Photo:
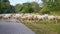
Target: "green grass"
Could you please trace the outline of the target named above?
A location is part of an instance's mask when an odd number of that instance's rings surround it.
[[[41,32],[39,28],[30,23],[26,22],[21,22],[24,24],[33,31],[37,34],[41,34],[39,33],[43,34],[43,32]]]
[[[20,21],[20,22],[24,24],[33,31],[37,34],[60,34],[60,23],[56,24],[45,22],[47,23],[36,22],[32,22]]]
[[[60,34],[60,24],[44,24],[45,26],[46,27],[57,32],[59,34]]]

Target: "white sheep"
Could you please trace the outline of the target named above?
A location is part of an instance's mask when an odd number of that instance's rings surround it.
[[[37,21],[42,20],[44,21],[45,17],[46,16],[40,15],[34,15],[33,19],[35,20],[39,20]]]
[[[60,20],[60,16],[57,16],[57,20]]]
[[[29,21],[32,20],[33,20],[33,15],[28,15],[27,18]]]
[[[27,16],[22,16],[21,19],[24,20],[22,21],[27,20]]]
[[[60,16],[57,16],[57,22],[60,22]]]
[[[0,14],[0,18],[3,18],[4,14]]]
[[[57,24],[57,18],[56,20],[57,16],[51,15],[49,17],[48,15],[49,24],[51,19],[53,24],[54,19],[55,20]]]
[[[38,17],[41,15],[34,15],[33,19],[36,20],[38,20]]]
[[[47,20],[48,14],[41,15],[37,14],[38,15],[34,15],[33,19],[36,20],[40,21],[41,20],[45,21],[46,18]]]
[[[44,15],[40,15],[39,17],[38,15],[38,19],[41,20],[45,21],[45,16]]]
[[[11,14],[6,14],[2,17],[5,19],[10,19],[11,18]]]
[[[30,20],[28,21],[32,20],[32,15],[30,14],[23,14],[25,15],[21,17],[23,21],[24,20]]]
[[[24,14],[14,14],[14,16],[13,17],[17,19],[21,18],[23,15]]]

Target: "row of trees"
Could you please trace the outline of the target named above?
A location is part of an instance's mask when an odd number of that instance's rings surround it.
[[[16,4],[15,9],[16,7],[16,11],[18,11],[20,13],[33,13],[34,12],[35,13],[39,11],[41,9],[38,3],[36,2],[30,2],[32,3],[27,2],[26,3],[20,4]]]
[[[0,14],[5,13],[16,13],[14,6],[10,5],[10,4],[9,0],[0,0]]]
[[[35,13],[46,14],[46,13],[50,14],[54,12],[57,12],[58,11],[59,13],[60,9],[60,0],[42,0],[43,4],[42,2],[42,5],[41,5],[36,2],[29,2],[31,3],[27,2],[22,4],[18,4],[15,6],[16,10],[20,13],[22,12],[23,13]],[[41,6],[42,6],[42,7],[41,8]]]
[[[17,4],[14,6],[10,5],[10,4],[9,0],[0,0],[0,13],[18,13],[16,12],[20,13],[35,13],[46,14],[46,13],[50,14],[54,12],[57,12],[58,11],[59,13],[60,9],[60,0],[42,0],[43,3],[42,4],[38,4],[38,2],[28,2],[21,4]],[[16,8],[16,11],[15,10]]]
[[[56,14],[57,11],[60,12],[60,0],[42,0],[43,2],[43,7],[41,11],[44,12],[52,13],[51,12],[53,13],[54,11]]]

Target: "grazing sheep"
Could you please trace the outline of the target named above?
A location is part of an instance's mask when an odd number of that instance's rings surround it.
[[[43,15],[35,15],[33,19],[36,20],[41,21],[39,20],[43,20],[44,22],[45,16]]]
[[[22,14],[14,14],[13,18],[19,19],[20,18],[24,15]]]
[[[45,16],[43,15],[37,17],[39,18],[37,19],[45,21]]]
[[[39,19],[37,17],[37,15],[34,15],[33,19],[35,20]]]
[[[2,17],[5,19],[10,19],[11,18],[11,14],[6,14]]]
[[[33,15],[28,15],[27,18],[27,20],[31,21],[32,19],[33,21]]]
[[[57,24],[57,18],[56,20],[57,16],[50,15],[52,16],[48,16],[49,24],[51,19],[53,24],[54,19],[55,20]]]
[[[43,14],[45,15],[42,15],[39,17],[45,21],[48,17],[48,14]]]
[[[57,16],[57,19],[60,20],[60,16]]]
[[[60,16],[57,16],[57,22],[60,22]]]
[[[27,16],[22,16],[21,19],[24,20],[22,21],[27,20]]]
[[[0,14],[0,19],[2,19],[4,15],[5,14]]]

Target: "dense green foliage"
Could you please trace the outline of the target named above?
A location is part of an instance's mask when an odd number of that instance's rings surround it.
[[[10,4],[9,0],[0,0],[0,14],[5,13],[16,13],[15,8],[11,5]]]
[[[44,14],[48,13],[49,14],[53,14],[57,12],[58,14],[60,10],[60,0],[42,0],[42,2],[43,2],[41,6],[43,7],[41,7],[39,6],[41,5],[36,2],[27,2],[22,4],[18,4],[15,6],[16,10],[20,13],[22,12],[23,13],[37,13]]]
[[[32,3],[27,2],[26,3],[20,4],[16,4],[15,9],[16,7],[16,11],[18,11],[20,13],[31,13],[35,12],[35,13],[39,11],[40,9],[39,4],[36,2],[30,2]]]
[[[47,11],[51,13],[51,12],[55,12],[60,11],[60,0],[42,0],[43,2],[43,7],[41,11],[42,12],[46,12]]]
[[[14,6],[10,5],[10,4],[9,0],[0,0],[0,14],[3,13],[16,13],[17,10],[18,13],[35,13],[46,14],[46,13],[51,14],[57,13],[58,14],[59,13],[60,15],[59,11],[60,13],[60,0],[42,0],[43,3],[42,4],[38,4],[38,2],[28,2],[21,4],[17,4]],[[15,10],[16,8],[16,11]]]

